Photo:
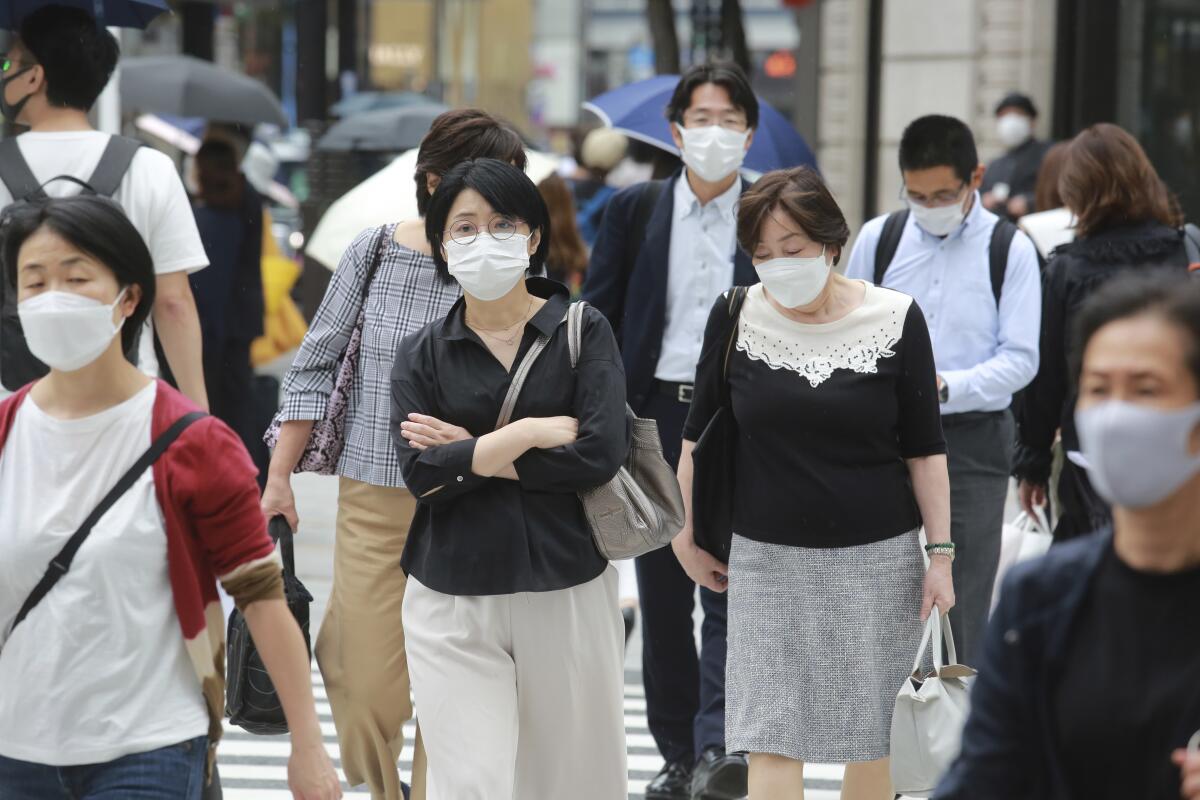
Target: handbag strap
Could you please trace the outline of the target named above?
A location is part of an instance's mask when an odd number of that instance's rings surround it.
[[[18,613],[9,631],[9,635],[41,601],[61,578],[67,573],[78,551],[97,523],[143,474],[189,426],[207,414],[197,411],[184,415],[154,441],[149,448],[126,472],[109,491],[67,541],[48,566],[45,573],[30,593]]]
[[[567,313],[568,340],[571,369],[576,369],[581,353],[582,325],[582,319],[586,303],[585,301],[579,301],[569,305]]]
[[[926,624],[913,666],[913,673],[920,671],[921,661],[927,647],[932,641],[933,651],[933,662],[935,671],[939,672],[947,665],[958,665],[958,660],[951,625],[948,615],[943,615],[935,606]],[[948,658],[948,662],[943,662],[942,650],[943,644],[943,627],[945,636],[945,644]]]
[[[737,339],[740,314],[748,292],[747,286],[736,286],[730,290],[728,300],[728,312],[730,320],[730,328],[726,345],[722,367],[722,385],[723,405],[731,406],[731,388],[729,382],[729,365],[732,353]]]
[[[515,372],[500,411],[495,428],[499,430],[509,424],[519,395],[534,363],[549,343],[550,338],[543,335],[537,338],[520,362]],[[568,310],[568,319],[569,321],[570,310]]]
[[[373,248],[373,252],[369,263],[362,294],[363,301],[359,319],[365,314],[365,302],[368,296],[382,259],[385,243],[388,238],[388,225],[382,225],[376,236]]]
[[[268,532],[270,536],[279,546],[283,565],[283,572],[286,577],[295,577],[294,548],[293,533],[285,518],[281,515],[272,517],[268,525]]]

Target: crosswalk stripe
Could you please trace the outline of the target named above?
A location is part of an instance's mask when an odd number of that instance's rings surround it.
[[[219,750],[219,760],[224,797],[228,800],[290,800],[291,794],[287,790],[287,760],[291,747],[286,736],[257,736],[225,723],[226,733]],[[646,786],[662,766],[663,762],[648,728],[644,690],[636,673],[626,673],[624,706],[627,741],[630,800],[641,800]],[[837,800],[845,768],[835,765],[806,765],[806,800]],[[345,785],[340,769],[340,751],[327,694],[319,671],[313,668],[312,678],[324,744]],[[411,770],[415,725],[411,721],[404,726],[406,744],[399,761],[402,778],[408,780]],[[369,800],[370,793],[362,786],[357,790],[347,790],[344,796],[347,800]]]

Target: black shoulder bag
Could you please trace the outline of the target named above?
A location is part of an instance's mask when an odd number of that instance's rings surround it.
[[[96,524],[189,426],[206,415],[201,412],[192,412],[183,416],[153,442],[150,447],[118,481],[71,536],[48,566],[43,576],[30,593],[18,612],[9,631],[9,636],[69,570],[74,558]]]
[[[696,544],[723,563],[727,563],[732,539],[734,494],[736,474],[736,455],[738,432],[732,409],[729,369],[730,360],[737,338],[738,322],[747,292],[747,287],[734,287],[729,294],[729,324],[722,368],[722,402],[696,443],[693,452],[692,508],[693,532]]]
[[[229,618],[227,638],[226,715],[232,723],[253,734],[274,735],[288,733],[288,725],[277,692],[253,641],[244,616],[236,609]],[[283,563],[283,577],[286,602],[304,637],[307,652],[311,659],[310,618],[310,605],[314,598],[295,575],[293,533],[283,517],[278,516],[271,519],[268,529],[271,536],[279,545]]]

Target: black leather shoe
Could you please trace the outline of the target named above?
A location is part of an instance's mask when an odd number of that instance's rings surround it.
[[[675,762],[666,764],[654,779],[648,784],[644,793],[645,800],[691,800],[691,786],[692,770],[689,765],[684,762]]]
[[[729,755],[719,748],[710,748],[704,752],[694,768],[691,783],[691,800],[740,800],[747,796],[748,766],[747,758],[740,754]]]

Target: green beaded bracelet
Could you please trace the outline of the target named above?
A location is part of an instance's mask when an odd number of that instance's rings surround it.
[[[939,555],[948,556],[953,562],[956,552],[956,547],[954,543],[950,542],[945,542],[941,543],[931,543],[925,545],[925,550],[928,556]]]

